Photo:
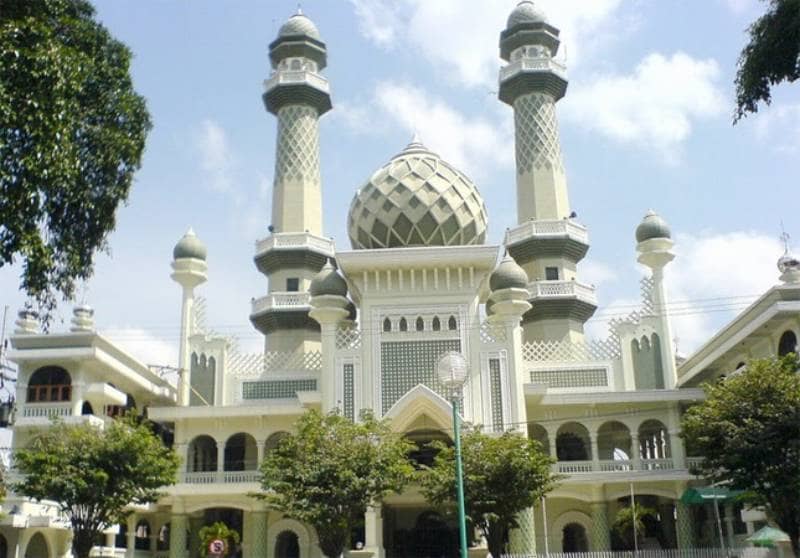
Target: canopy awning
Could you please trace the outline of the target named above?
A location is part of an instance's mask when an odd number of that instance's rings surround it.
[[[756,546],[769,547],[774,547],[775,543],[784,542],[789,542],[790,540],[789,536],[784,532],[779,529],[768,526],[765,526],[746,539],[747,541],[752,543]]]
[[[690,505],[695,505],[719,501],[723,501],[733,499],[740,495],[744,491],[738,490],[733,490],[722,487],[699,487],[695,488],[688,488],[681,497],[681,502]]]

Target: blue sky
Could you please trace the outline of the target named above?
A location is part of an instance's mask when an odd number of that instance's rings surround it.
[[[558,110],[572,206],[590,230],[592,249],[578,274],[597,286],[602,305],[588,331],[600,336],[609,317],[629,312],[637,301],[640,272],[635,263],[633,231],[648,208],[655,208],[674,228],[678,257],[668,270],[679,348],[684,354],[776,280],[781,220],[796,237],[797,162],[800,155],[800,85],[777,87],[773,106],[732,127],[733,81],[737,56],[746,39],[745,29],[764,6],[755,0],[545,0],[539,2],[562,33],[571,85]],[[262,107],[261,83],[269,74],[267,46],[297,5],[295,1],[104,0],[95,2],[102,22],[134,51],[134,84],[147,100],[155,124],[128,205],[119,209],[117,230],[110,238],[111,254],[98,256],[96,275],[86,287],[86,300],[96,308],[98,326],[148,363],[174,363],[179,325],[179,289],[169,278],[172,247],[190,224],[209,247],[210,281],[198,291],[207,298],[207,323],[218,332],[239,336],[242,347],[257,351],[261,337],[248,323],[250,299],[266,293],[266,280],[253,266],[254,241],[268,234],[276,122]],[[373,172],[407,144],[415,128],[427,145],[471,176],[486,200],[490,223],[489,242],[500,243],[505,228],[515,225],[512,112],[496,99],[497,39],[515,0],[308,0],[301,7],[317,24],[330,52],[325,73],[331,84],[334,110],[322,118],[321,143],[325,230],[341,249],[349,249],[345,221],[352,196]],[[14,313],[25,299],[16,291],[18,268],[0,269],[5,302]],[[71,304],[65,304],[55,329],[67,327]]]

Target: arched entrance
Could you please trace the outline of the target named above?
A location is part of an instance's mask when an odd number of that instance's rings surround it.
[[[243,536],[243,510],[232,508],[209,508],[204,511],[203,516],[203,526],[208,526],[218,522],[224,523],[229,529],[237,531],[240,541],[238,546],[229,554],[229,558],[242,558],[242,544],[245,542]]]
[[[30,540],[25,551],[24,558],[49,558],[50,554],[48,548],[47,542],[41,533],[36,533]]]
[[[409,507],[391,507],[387,506],[384,510],[384,527],[386,558],[456,558],[458,554],[458,533],[457,526],[451,521],[446,521],[436,511]]]
[[[585,552],[589,550],[587,534],[584,526],[578,523],[568,523],[562,530],[562,550],[564,553]]]
[[[277,558],[300,558],[300,549],[299,540],[297,534],[290,530],[285,530],[280,533],[276,539],[274,556]]]

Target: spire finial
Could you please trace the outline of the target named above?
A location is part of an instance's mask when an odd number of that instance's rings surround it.
[[[300,2],[298,2],[297,5],[296,15],[303,15],[302,7]]]
[[[781,228],[781,234],[779,237],[782,241],[784,245],[784,254],[789,254],[789,242],[791,238],[789,234],[786,231],[782,219],[780,224]]]

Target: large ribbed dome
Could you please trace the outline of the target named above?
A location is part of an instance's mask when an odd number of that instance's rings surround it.
[[[358,192],[352,201],[348,221],[348,231],[353,249],[366,249],[417,246],[443,246],[484,244],[487,228],[487,216],[484,203],[476,187],[466,176],[414,139],[406,148],[375,173]]]
[[[291,16],[280,28],[278,34],[279,37],[295,36],[307,36],[320,41],[321,37],[315,24],[305,15],[299,12]]]
[[[508,17],[507,24],[507,30],[521,23],[535,23],[546,22],[547,20],[546,16],[543,11],[536,7],[532,1],[528,0],[522,0],[515,8]]]

